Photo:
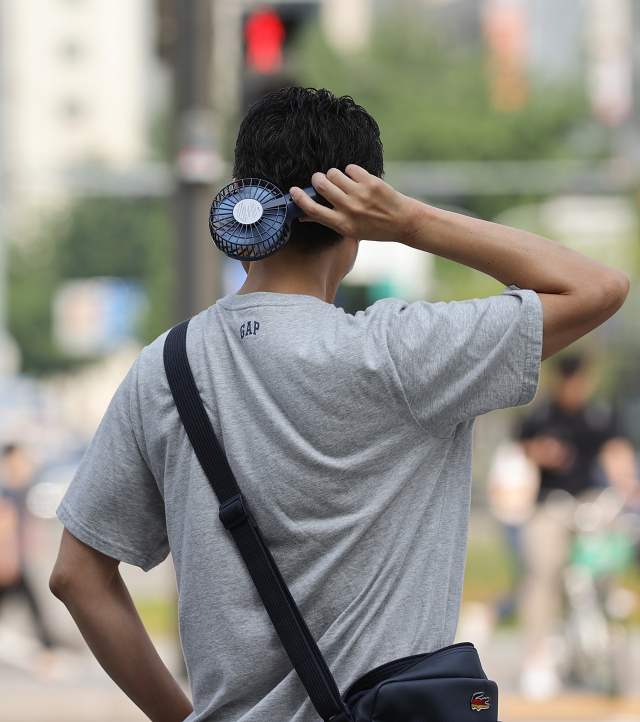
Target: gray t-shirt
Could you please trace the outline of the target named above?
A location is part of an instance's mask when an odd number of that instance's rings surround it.
[[[200,393],[231,466],[281,570],[342,690],[367,670],[395,658],[432,650],[453,642],[461,598],[470,498],[473,417],[494,409],[530,403],[536,392],[542,344],[542,309],[536,293],[510,288],[498,297],[445,304],[386,299],[353,316],[314,297],[266,293],[226,297],[191,321],[187,338],[188,355]],[[163,336],[142,352],[116,394],[57,514],[73,535],[103,553],[149,570],[172,552],[180,594],[180,630],[196,709],[188,722],[309,722],[318,719],[267,617],[233,541],[218,520],[217,502],[192,450],[172,400],[163,365]]]

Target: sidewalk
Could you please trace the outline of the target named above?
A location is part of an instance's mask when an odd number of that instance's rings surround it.
[[[8,659],[0,660],[0,722],[143,722],[147,719],[126,697],[105,674],[87,650],[74,653],[63,653],[60,664],[49,670],[50,681],[36,679],[27,669],[20,669],[20,664],[8,664]],[[502,632],[493,637],[480,652],[487,675],[498,682],[500,689],[500,719],[506,722],[640,722],[640,695],[634,685],[623,698],[611,698],[569,690],[558,697],[545,701],[530,701],[518,696],[515,687],[520,640],[518,633]],[[158,639],[156,643],[162,656],[170,668],[176,669],[176,650],[169,640]],[[634,656],[630,670],[631,677],[640,679],[640,668]]]
[[[590,694],[566,693],[558,697],[542,702],[534,702],[515,696],[502,696],[500,700],[500,718],[508,722],[535,722],[545,720],[557,722],[640,722],[640,697],[609,698]]]
[[[121,691],[104,672],[87,649],[74,652],[56,652],[52,659],[44,655],[40,664],[30,653],[25,644],[16,637],[13,646],[14,652],[9,660],[7,653],[7,638],[5,634],[3,649],[4,653],[0,659],[0,722],[144,722],[147,718]],[[178,652],[169,640],[155,639],[155,643],[161,656],[169,668],[175,673]]]
[[[143,722],[148,719],[107,679],[95,681],[90,684],[64,683],[44,683],[31,680],[24,675],[6,674],[6,669],[0,666],[0,701],[2,722]],[[508,722],[640,722],[640,698],[610,699],[593,695],[567,694],[545,702],[531,702],[515,696],[502,696],[500,702],[500,718]]]
[[[122,692],[113,685],[103,684],[93,684],[89,685],[42,683],[30,680],[24,676],[20,679],[7,680],[6,670],[0,667],[0,701],[2,722],[143,722],[148,719]]]
[[[31,678],[24,673],[11,671],[0,665],[0,719],[4,722],[143,722],[147,719],[106,676],[94,679],[90,682],[40,682]],[[543,702],[532,702],[513,695],[502,695],[500,701],[500,719],[510,722],[640,722],[640,697],[611,699],[593,695],[571,693]]]

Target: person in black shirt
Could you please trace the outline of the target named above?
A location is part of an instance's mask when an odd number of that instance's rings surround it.
[[[559,361],[558,378],[552,400],[536,408],[523,422],[519,436],[526,455],[540,467],[540,488],[535,512],[523,529],[523,553],[525,565],[521,614],[527,640],[527,651],[521,679],[521,691],[528,696],[546,697],[560,690],[552,650],[552,635],[561,611],[562,599],[561,574],[567,563],[571,535],[569,530],[548,512],[544,503],[554,490],[562,490],[579,499],[610,483],[629,502],[638,496],[637,468],[633,447],[624,437],[612,414],[592,401],[593,377],[584,358],[577,355],[565,355]]]
[[[605,482],[598,461],[604,466],[618,466],[607,457],[616,457],[628,450],[628,443],[622,436],[612,414],[605,409],[590,402],[592,382],[582,357],[573,355],[563,357],[559,365],[560,378],[553,400],[538,407],[531,416],[523,422],[520,439],[528,456],[537,463],[541,471],[540,489],[538,501],[543,502],[553,490],[560,489],[576,496],[592,488],[601,487]],[[616,443],[608,445],[614,439]]]

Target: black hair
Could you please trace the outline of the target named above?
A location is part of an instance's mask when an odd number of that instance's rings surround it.
[[[286,193],[293,186],[308,187],[315,172],[326,172],[333,167],[344,172],[347,165],[355,163],[377,177],[383,176],[383,152],[379,128],[375,120],[349,96],[338,97],[325,89],[288,87],[268,94],[250,108],[240,127],[236,145],[233,173],[235,178],[258,178],[269,181]],[[313,253],[337,244],[343,239],[338,233],[318,223],[299,223],[296,219],[293,223],[289,242],[302,251]]]
[[[17,445],[13,443],[8,443],[2,447],[0,455],[1,458],[5,458],[5,457],[10,455],[18,449]]]
[[[577,353],[569,353],[560,357],[557,362],[557,368],[559,373],[562,378],[567,379],[572,377],[579,372],[585,369],[587,365],[587,361],[585,357]]]

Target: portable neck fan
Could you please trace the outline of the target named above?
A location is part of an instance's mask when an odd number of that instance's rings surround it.
[[[226,186],[217,194],[212,203],[209,218],[210,232],[216,246],[228,256],[235,259],[249,261],[260,260],[273,254],[285,245],[291,233],[291,221],[302,216],[304,212],[293,202],[289,193],[285,194],[273,184],[262,179],[249,178],[237,180]],[[326,206],[331,206],[312,186],[303,190],[316,202]]]

